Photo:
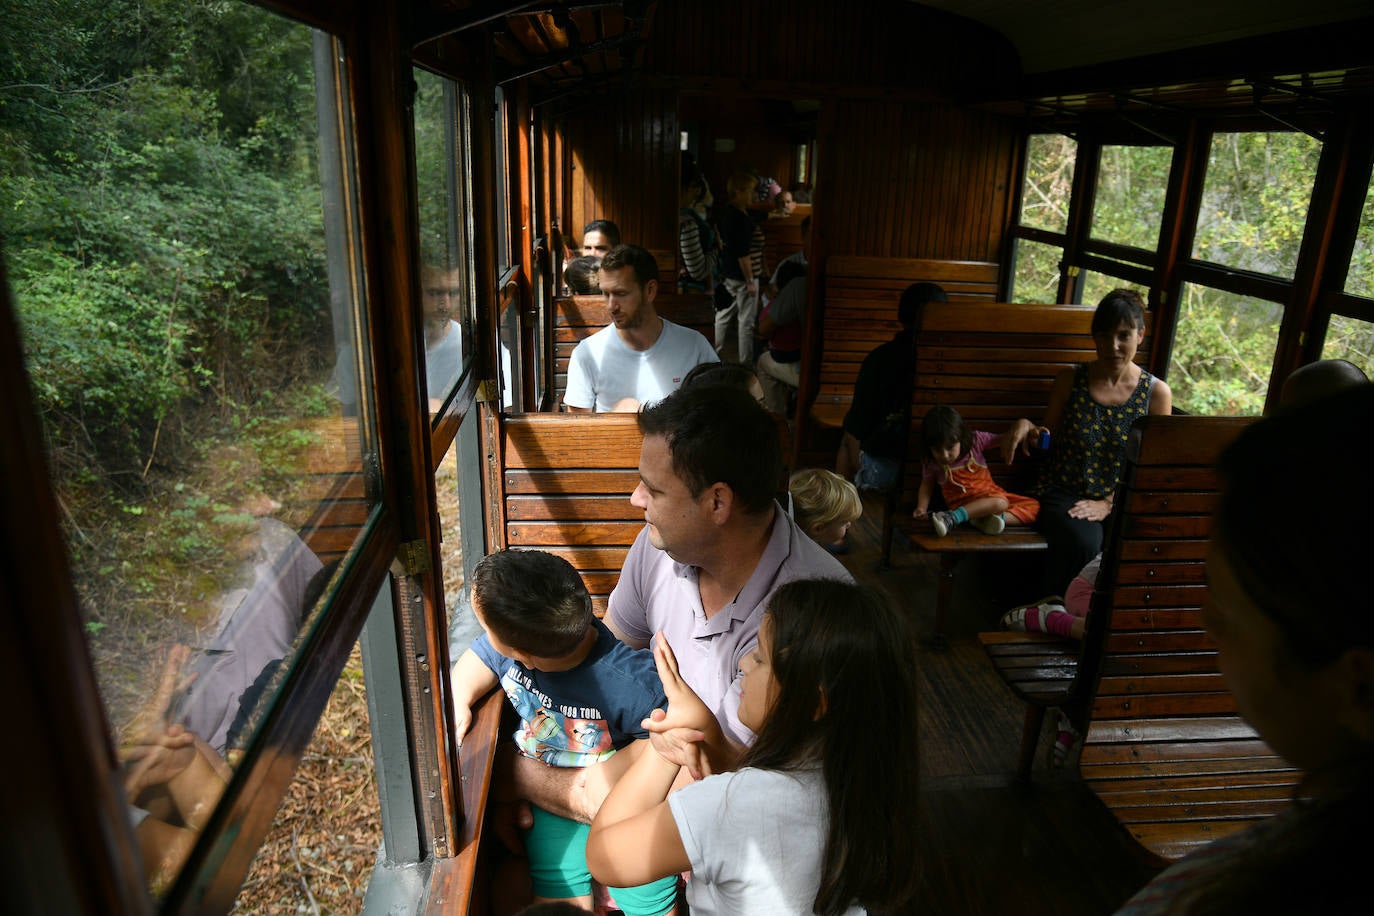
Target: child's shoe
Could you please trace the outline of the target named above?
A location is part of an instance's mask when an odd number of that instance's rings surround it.
[[[931,521],[937,536],[943,537],[947,535],[958,523],[954,520],[953,513],[949,511],[937,511],[930,513]]]
[[[1056,737],[1050,748],[1050,757],[1049,761],[1052,768],[1061,768],[1066,765],[1069,757],[1081,737],[1079,732],[1067,715],[1061,709],[1059,713]]]
[[[1004,518],[1000,513],[976,519],[970,519],[970,524],[984,533],[991,535],[999,535],[1004,531],[1006,526]]]
[[[1045,632],[1041,622],[1051,611],[1065,612],[1062,597],[1057,595],[1047,596],[1029,604],[1018,606],[1005,613],[1000,620],[1002,628],[1010,631],[1025,632]],[[1028,623],[1028,615],[1031,619]]]

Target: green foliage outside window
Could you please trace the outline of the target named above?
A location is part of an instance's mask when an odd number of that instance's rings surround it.
[[[1092,238],[1138,248],[1152,252],[1157,249],[1172,156],[1172,147],[1106,146],[1101,149],[1091,232]]]
[[[1023,239],[1017,241],[1015,275],[1011,301],[1026,303],[1053,303],[1057,301],[1057,291],[1063,251],[1059,247]]]
[[[1030,137],[1027,145],[1025,175],[1022,187],[1020,225],[1062,233],[1066,230],[1077,148],[1075,139],[1059,134],[1037,134]]]

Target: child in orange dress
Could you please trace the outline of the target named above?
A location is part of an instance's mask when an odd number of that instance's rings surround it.
[[[995,445],[1000,446],[1001,436],[970,429],[955,409],[939,404],[930,410],[923,420],[921,434],[921,454],[923,475],[913,516],[917,518],[929,517],[938,536],[943,536],[965,520],[987,534],[1000,534],[1007,525],[1028,525],[1035,521],[1040,505],[1036,499],[1007,492],[994,482],[983,451]],[[929,504],[937,483],[948,508],[944,511],[928,512]]]

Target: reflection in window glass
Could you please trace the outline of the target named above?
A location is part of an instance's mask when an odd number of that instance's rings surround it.
[[[1374,378],[1374,323],[1351,318],[1342,315],[1332,314],[1322,352],[1322,359],[1344,359],[1354,364],[1364,371],[1367,376]]]
[[[1367,191],[1344,289],[1348,293],[1365,297],[1374,298],[1374,179],[1371,183]]]
[[[1196,285],[1183,284],[1179,316],[1168,379],[1177,406],[1194,414],[1228,416],[1253,416],[1262,413],[1276,349],[1282,312],[1281,304],[1236,295]]]
[[[1293,277],[1320,154],[1320,142],[1304,133],[1288,132],[1240,133],[1217,133],[1212,140],[1192,257],[1230,267],[1286,278]]]
[[[334,74],[314,70],[339,66],[340,50],[329,38],[249,4],[180,5],[176,28],[145,29],[127,48],[113,48],[104,7],[69,4],[63,30],[37,31],[12,47],[31,86],[5,101],[25,116],[7,120],[0,157],[21,156],[23,169],[0,168],[0,203],[9,273],[23,330],[27,366],[50,446],[50,463],[87,635],[109,721],[128,762],[125,785],[139,836],[200,830],[281,681],[299,635],[369,515],[362,461],[373,448],[360,341],[365,335],[349,218],[357,210],[345,143],[352,131],[333,95]],[[176,771],[148,766],[160,741],[179,725],[196,736]],[[149,878],[160,891],[189,851],[178,841],[147,857]],[[57,93],[43,86],[92,86],[92,91]],[[159,807],[146,801],[169,791],[176,804]]]
[[[470,168],[466,157],[470,146],[466,141],[466,92],[454,82],[422,70],[416,70],[415,143],[421,265],[420,274],[427,391],[431,413],[438,410],[455,386],[472,351],[473,303],[473,268],[471,250]]]
[[[1153,251],[1157,249],[1172,154],[1172,148],[1152,146],[1104,146],[1100,154],[1096,191],[1094,199],[1091,238]]]
[[[1056,301],[1063,252],[1061,248],[1020,238],[1016,244],[1014,283],[1012,293],[1012,301],[1026,303],[1052,303]]]
[[[1021,225],[1062,233],[1066,228],[1076,157],[1077,145],[1075,139],[1059,134],[1037,134],[1029,137],[1027,145],[1025,176],[1022,188],[1021,210],[1019,220]]]

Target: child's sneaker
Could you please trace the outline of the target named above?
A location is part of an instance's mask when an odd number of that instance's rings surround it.
[[[1006,529],[1005,521],[1001,513],[970,520],[970,524],[984,533],[991,535],[999,535]]]
[[[1061,709],[1058,716],[1057,732],[1054,743],[1050,746],[1049,761],[1051,768],[1061,768],[1065,766],[1070,755],[1081,737],[1079,732],[1070,719]]]
[[[1057,595],[1047,596],[1029,604],[1018,606],[1005,613],[1000,621],[1003,628],[1010,631],[1025,632],[1045,632],[1040,623],[1049,612],[1054,611],[1064,612],[1063,598]],[[1028,624],[1027,616],[1033,617]]]
[[[937,536],[944,537],[957,525],[952,512],[948,511],[937,511],[930,514],[931,521]]]

